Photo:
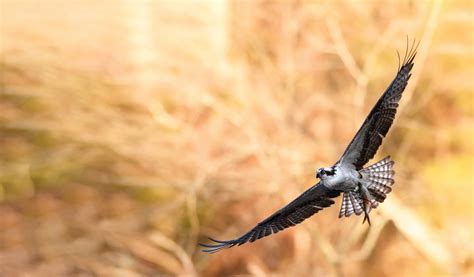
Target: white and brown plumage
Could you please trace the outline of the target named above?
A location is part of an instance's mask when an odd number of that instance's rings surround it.
[[[360,215],[364,212],[364,219],[370,224],[369,212],[385,200],[386,196],[392,189],[394,172],[393,167],[394,163],[389,156],[370,166],[362,168],[368,161],[373,158],[392,124],[396,114],[397,108],[403,92],[410,78],[417,47],[413,46],[409,49],[407,42],[407,49],[402,63],[395,78],[374,106],[338,162],[332,167],[318,169],[316,176],[320,181],[287,205],[259,223],[252,229],[242,236],[236,239],[224,241],[208,238],[216,244],[199,244],[204,247],[203,251],[213,253],[222,249],[254,241],[269,235],[273,234],[300,223],[319,211],[334,204],[334,198],[343,193],[343,198],[339,217],[347,217],[353,214]]]

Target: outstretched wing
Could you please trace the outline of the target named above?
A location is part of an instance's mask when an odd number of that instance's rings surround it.
[[[228,248],[257,240],[266,236],[273,234],[300,223],[311,216],[324,208],[333,204],[334,202],[331,198],[339,196],[340,191],[330,189],[323,185],[318,183],[306,191],[283,208],[279,210],[269,217],[261,222],[247,233],[240,237],[234,240],[222,241],[208,238],[217,244],[199,244],[205,248],[201,251],[213,253],[225,248]]]
[[[351,142],[338,162],[339,163],[353,166],[357,169],[362,168],[369,160],[373,158],[392,124],[395,117],[399,101],[411,75],[410,71],[414,65],[413,61],[416,55],[416,48],[413,44],[409,52],[407,42],[407,48],[403,62],[395,78],[387,89],[375,105]]]

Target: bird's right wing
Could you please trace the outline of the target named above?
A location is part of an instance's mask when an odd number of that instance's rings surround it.
[[[360,170],[369,160],[373,158],[382,142],[383,139],[387,134],[394,120],[397,110],[398,104],[406,87],[411,75],[411,71],[414,65],[414,59],[416,55],[417,46],[414,41],[410,50],[407,43],[407,48],[403,62],[397,73],[397,75],[372,109],[357,133],[345,151],[338,163],[344,164]]]
[[[314,214],[326,207],[328,207],[335,202],[331,198],[339,196],[340,191],[330,189],[323,185],[318,183],[306,191],[287,205],[266,219],[259,223],[255,227],[245,234],[237,239],[224,241],[217,240],[210,238],[216,244],[199,244],[205,248],[202,252],[208,252],[213,253],[225,248],[228,248],[257,240],[266,236],[273,234],[300,223]]]

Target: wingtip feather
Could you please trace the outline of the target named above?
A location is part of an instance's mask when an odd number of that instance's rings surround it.
[[[205,248],[206,249],[201,249],[202,252],[209,253],[211,254],[219,251],[223,249],[228,248],[235,246],[236,242],[235,240],[223,241],[214,239],[210,237],[207,238],[217,244],[209,244],[199,243],[200,246]]]
[[[223,241],[214,239],[210,237],[208,237],[208,239],[214,242],[219,243],[227,243],[231,241]]]

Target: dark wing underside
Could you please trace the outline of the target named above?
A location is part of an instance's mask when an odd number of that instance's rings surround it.
[[[342,156],[338,163],[352,165],[357,169],[362,168],[369,160],[373,158],[392,124],[396,113],[399,101],[411,75],[410,72],[413,66],[413,61],[416,55],[416,47],[414,47],[414,42],[409,52],[407,42],[407,48],[403,62],[395,78],[387,89],[375,105]]]
[[[217,244],[199,244],[205,248],[203,251],[213,253],[225,248],[228,248],[257,240],[266,236],[273,234],[300,223],[311,216],[324,208],[333,204],[334,202],[331,198],[339,196],[340,192],[335,190],[329,189],[325,185],[316,184],[287,205],[283,208],[279,210],[269,217],[261,222],[247,233],[237,239],[225,241],[221,241],[210,238],[208,238]]]

